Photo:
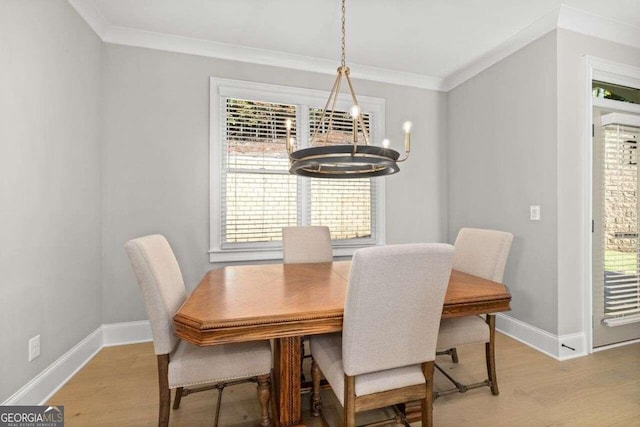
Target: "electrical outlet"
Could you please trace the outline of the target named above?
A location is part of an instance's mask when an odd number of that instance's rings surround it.
[[[33,361],[36,358],[40,356],[40,335],[36,335],[36,336],[30,339],[29,342],[29,362]]]

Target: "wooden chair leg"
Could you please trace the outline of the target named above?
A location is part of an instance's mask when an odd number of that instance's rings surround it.
[[[427,387],[425,399],[421,400],[422,420],[422,427],[433,427],[433,390],[434,368],[435,364],[433,360],[422,364],[423,373],[425,377],[426,381],[426,387]]]
[[[344,379],[344,427],[355,427],[355,376],[349,376],[345,374]]]
[[[312,416],[316,417],[320,415],[322,404],[320,392],[321,376],[321,371],[315,360],[312,358],[311,370],[312,380],[312,390],[310,402],[310,412]]]
[[[486,362],[488,378],[490,382],[491,386],[491,391],[493,395],[499,395],[499,392],[497,380],[495,360],[495,315],[491,314],[486,316],[486,321],[489,326],[490,332],[490,338],[489,342],[485,344]]]
[[[176,390],[173,406],[173,409],[179,409],[183,393],[183,387],[178,387]]]
[[[168,371],[169,357],[168,353],[163,355],[157,355],[159,386],[159,414],[158,427],[168,427],[169,423],[171,400],[171,394],[168,383]]]
[[[256,378],[258,383],[257,390],[258,398],[261,408],[261,412],[260,427],[272,427],[272,422],[271,418],[269,414],[270,398],[271,383],[269,374],[265,375],[261,375]]]

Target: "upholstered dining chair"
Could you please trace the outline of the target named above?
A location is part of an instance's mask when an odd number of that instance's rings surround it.
[[[283,262],[286,264],[333,262],[333,255],[331,237],[329,227],[323,226],[290,226],[282,228],[283,254]],[[308,335],[302,338],[301,347],[301,369],[304,359],[309,357],[304,344],[308,342]],[[303,388],[306,393],[309,389],[303,372],[302,376]]]
[[[459,232],[455,242],[453,269],[490,280],[495,282],[502,283],[506,263],[510,250],[513,238],[512,233],[491,230],[468,228],[462,228]],[[495,315],[490,314],[485,317],[476,315],[459,318],[447,319],[442,320],[438,337],[438,354],[450,354],[454,363],[458,363],[457,347],[469,344],[485,343],[485,354],[488,379],[481,383],[465,386],[452,379],[446,372],[442,371],[455,384],[459,391],[475,388],[479,386],[490,386],[493,395],[499,394],[495,362]]]
[[[288,264],[293,263],[312,263],[331,262],[333,258],[331,238],[329,228],[325,226],[292,226],[290,227],[283,227],[282,231],[283,247],[283,262]]]
[[[445,244],[404,244],[361,249],[355,252],[352,262],[345,304],[342,333],[311,336],[313,390],[311,399],[312,415],[321,415],[320,376],[324,375],[344,409],[344,426],[355,426],[355,413],[366,410],[400,404],[408,401],[422,400],[422,427],[432,427],[433,372],[438,329],[452,264],[453,246]],[[401,413],[394,418],[386,421],[407,422]]]
[[[169,426],[171,389],[176,389],[173,408],[178,409],[183,396],[196,392],[213,389],[218,389],[218,404],[216,408],[214,426],[218,423],[222,391],[225,386],[249,381],[258,383],[258,398],[261,408],[260,425],[264,427],[273,425],[269,414],[270,392],[270,377],[272,362],[271,348],[268,341],[227,344],[207,347],[200,347],[181,340],[174,333],[173,317],[186,298],[186,292],[180,268],[168,241],[162,235],[150,235],[128,241],[125,246],[141,290],[145,307],[151,326],[155,352],[157,356],[159,383],[159,426]]]

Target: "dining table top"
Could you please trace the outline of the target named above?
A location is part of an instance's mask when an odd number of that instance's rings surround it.
[[[340,331],[351,261],[337,261],[326,263],[290,264],[275,264],[228,266],[208,271],[174,317],[177,336],[198,345],[212,345],[221,343],[305,335]],[[505,285],[458,271],[452,270],[444,303],[442,318],[460,317],[475,314],[509,311],[511,296]]]

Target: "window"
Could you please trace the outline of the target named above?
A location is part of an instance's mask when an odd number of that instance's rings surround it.
[[[640,128],[617,123],[603,125],[603,131],[599,146],[601,158],[602,194],[601,206],[602,212],[602,235],[597,237],[601,238],[604,274],[601,291],[602,313],[604,317],[603,325],[613,326],[640,321],[640,272],[638,265],[640,250],[638,212],[638,171],[636,157],[636,152]],[[611,114],[615,118],[630,117],[637,120],[637,117],[624,114]]]
[[[611,83],[607,83],[593,80],[592,83],[592,97],[597,98],[608,99],[627,103],[640,104],[640,90],[625,86]]]
[[[299,177],[289,174],[289,162],[285,146],[285,122],[288,117],[293,121],[292,136],[300,147],[307,146],[328,96],[328,92],[231,80],[211,78],[211,107],[210,194],[211,238],[210,261],[217,262],[282,258],[281,230],[284,226],[307,225],[327,225],[331,231],[335,255],[350,255],[356,248],[384,243],[384,178],[337,180]],[[384,99],[361,97],[359,101],[371,138],[384,134]],[[334,130],[329,143],[348,142],[352,132],[352,121],[348,113],[351,103],[346,98],[339,100],[334,109]]]

